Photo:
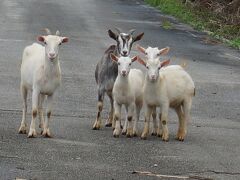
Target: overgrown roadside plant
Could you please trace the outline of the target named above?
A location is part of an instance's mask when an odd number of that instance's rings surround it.
[[[189,24],[195,28],[195,29],[208,32],[208,34],[233,47],[240,49],[240,1],[232,0],[145,0],[145,2],[159,9],[164,13],[172,15],[184,22]]]

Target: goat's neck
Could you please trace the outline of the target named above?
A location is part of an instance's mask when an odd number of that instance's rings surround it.
[[[120,53],[118,51],[118,47],[116,45],[116,47],[113,53],[114,53],[114,56],[115,54],[118,58],[120,55]]]
[[[58,57],[57,55],[56,57],[52,62],[46,55],[45,60],[45,64],[44,69],[46,74],[54,74],[59,75],[60,73],[60,69]]]
[[[129,85],[129,80],[128,76],[124,77],[119,74],[118,75],[117,79],[119,83],[119,86],[125,89],[128,89]]]

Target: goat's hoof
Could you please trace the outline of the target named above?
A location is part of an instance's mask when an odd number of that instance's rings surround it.
[[[33,130],[31,128],[27,137],[29,138],[33,138],[37,137],[37,135],[36,130]]]
[[[146,134],[142,134],[141,137],[142,140],[146,140],[147,139],[147,135]]]
[[[115,128],[115,130],[113,132],[113,136],[116,138],[118,138],[120,134],[120,130]]]
[[[162,141],[167,142],[169,141],[169,138],[167,137],[162,136]]]
[[[184,140],[186,133],[184,130],[179,130],[177,134],[176,139],[179,141],[184,141]]]
[[[119,135],[114,134],[113,137],[115,138],[119,138]]]
[[[93,126],[93,128],[91,129],[96,130],[100,130],[100,126]]]
[[[138,137],[138,135],[135,131],[133,134],[134,137]]]
[[[133,134],[131,133],[127,133],[126,136],[128,138],[132,138],[133,136]]]
[[[182,142],[184,141],[184,137],[176,137],[175,139]]]
[[[46,133],[47,134],[43,134],[41,135],[45,138],[52,138],[54,137],[50,134]]]
[[[126,131],[122,131],[122,135],[126,135]]]
[[[157,133],[156,132],[152,132],[151,135],[153,136],[157,136]]]
[[[106,125],[105,123],[105,127],[112,127],[112,123],[107,123]]]
[[[27,130],[22,128],[23,129],[19,129],[18,133],[21,134],[27,134]]]
[[[19,134],[27,134],[27,125],[25,124],[26,125],[21,125],[18,131]]]
[[[162,135],[162,134],[157,133],[157,137],[160,137],[161,139]]]
[[[44,129],[42,133],[42,136],[46,138],[52,138],[53,137],[50,132],[49,129]]]

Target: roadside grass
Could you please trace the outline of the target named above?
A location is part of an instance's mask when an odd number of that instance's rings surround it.
[[[226,23],[223,23],[221,17],[218,15],[205,9],[193,7],[188,5],[183,4],[182,1],[178,0],[145,0],[145,2],[159,9],[164,13],[172,15],[184,22],[191,25],[194,29],[208,32],[208,34],[221,41],[229,45],[238,49],[240,49],[240,25],[230,25]],[[168,26],[170,25],[166,25],[166,22],[163,22],[163,28],[167,29],[168,28],[172,28]],[[170,24],[171,26],[171,23],[167,23]]]

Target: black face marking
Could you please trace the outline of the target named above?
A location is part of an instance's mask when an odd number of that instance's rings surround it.
[[[129,42],[132,37],[132,36],[128,34],[124,35],[126,34],[120,34],[117,39],[117,45],[118,53],[122,55],[123,56],[127,56],[128,54],[121,54],[122,50],[125,46],[128,50],[128,53],[129,53],[132,47],[133,41],[129,44]],[[122,42],[122,47],[120,47],[121,45],[120,41],[119,43],[119,38],[121,38]]]

